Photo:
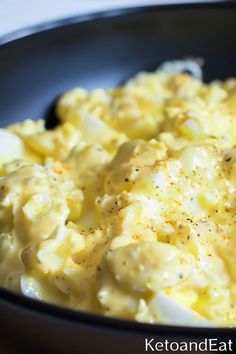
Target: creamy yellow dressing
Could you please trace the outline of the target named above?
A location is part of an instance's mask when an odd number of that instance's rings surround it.
[[[171,74],[160,70],[151,74],[141,73],[122,87],[106,91],[101,89],[89,92],[79,88],[66,93],[58,102],[57,111],[61,124],[52,130],[46,130],[42,120],[37,121],[27,120],[0,130],[0,285],[34,298],[77,309],[151,323],[167,323],[210,326],[236,326],[236,83],[235,79],[207,84],[186,74]]]

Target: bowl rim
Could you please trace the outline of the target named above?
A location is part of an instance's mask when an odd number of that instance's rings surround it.
[[[57,305],[36,300],[14,292],[4,288],[0,287],[0,305],[6,305],[19,308],[24,311],[30,311],[41,315],[48,316],[53,319],[68,321],[76,324],[93,326],[108,330],[116,330],[145,335],[162,335],[192,337],[202,336],[207,337],[212,335],[227,336],[232,336],[236,335],[236,328],[212,327],[197,327],[157,324],[142,323],[131,320],[121,319],[80,311]],[[220,0],[208,1],[178,3],[156,4],[123,7],[101,11],[97,11],[86,14],[78,15],[50,21],[26,27],[0,36],[0,47],[11,44],[16,41],[48,31],[54,30],[72,25],[103,20],[107,18],[114,18],[128,16],[144,12],[176,10],[199,9],[231,8],[236,9],[236,4],[235,0],[228,0],[227,2]]]
[[[181,10],[190,9],[197,8],[195,9],[214,8],[223,8],[236,7],[235,0],[194,0],[194,3],[190,0],[185,0],[184,2],[178,3],[173,3],[149,4],[136,6],[118,7],[117,8],[99,11],[94,11],[80,15],[80,14],[63,18],[55,19],[39,23],[40,24],[30,25],[7,33],[0,36],[0,46],[5,44],[9,44],[14,41],[28,37],[32,35],[39,34],[42,32],[48,31],[62,27],[66,27],[71,25],[102,20],[109,18],[124,16],[142,12],[151,12],[154,10]]]

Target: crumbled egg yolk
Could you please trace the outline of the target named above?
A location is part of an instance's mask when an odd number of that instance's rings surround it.
[[[144,322],[155,323],[209,326],[236,326],[236,291],[235,248],[236,212],[236,79],[206,84],[187,74],[173,74],[162,71],[148,74],[141,73],[121,87],[106,91],[101,89],[89,92],[79,88],[66,93],[58,102],[57,111],[61,124],[52,130],[46,130],[42,120],[37,121],[27,120],[0,130],[0,282],[2,286],[34,298],[81,310]]]

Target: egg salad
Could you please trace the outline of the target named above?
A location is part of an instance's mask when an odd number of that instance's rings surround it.
[[[47,130],[43,120],[34,121],[29,119],[0,130],[0,285],[32,298],[79,310],[142,322],[180,325],[232,327],[236,325],[236,78],[206,84],[200,79],[186,73],[174,73],[163,68],[152,73],[140,73],[124,85],[110,90],[97,89],[90,91],[80,88],[68,92],[59,99],[56,110],[61,123],[52,130]]]

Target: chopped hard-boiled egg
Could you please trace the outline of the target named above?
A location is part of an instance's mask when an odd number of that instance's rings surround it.
[[[51,130],[46,129],[43,120],[33,121],[29,119],[0,130],[0,285],[38,300],[51,302],[76,309],[144,322],[196,326],[236,326],[236,253],[235,249],[236,217],[236,79],[205,84],[201,81],[198,68],[187,61],[184,68],[197,74],[198,78],[177,71],[183,69],[181,62],[165,65],[153,73],[141,73],[121,87],[108,90],[97,89],[90,92],[79,88],[66,93],[58,102],[57,111],[61,124]]]
[[[24,155],[24,144],[20,138],[15,134],[5,129],[0,129],[0,164],[14,160],[19,159],[21,159]]]
[[[203,327],[210,327],[214,325],[205,319],[201,316],[195,311],[191,310],[184,306],[177,303],[169,296],[162,292],[159,292],[157,296],[150,303],[148,307],[149,316],[152,316],[153,322],[158,321],[164,323],[168,323],[174,325],[194,326]]]

